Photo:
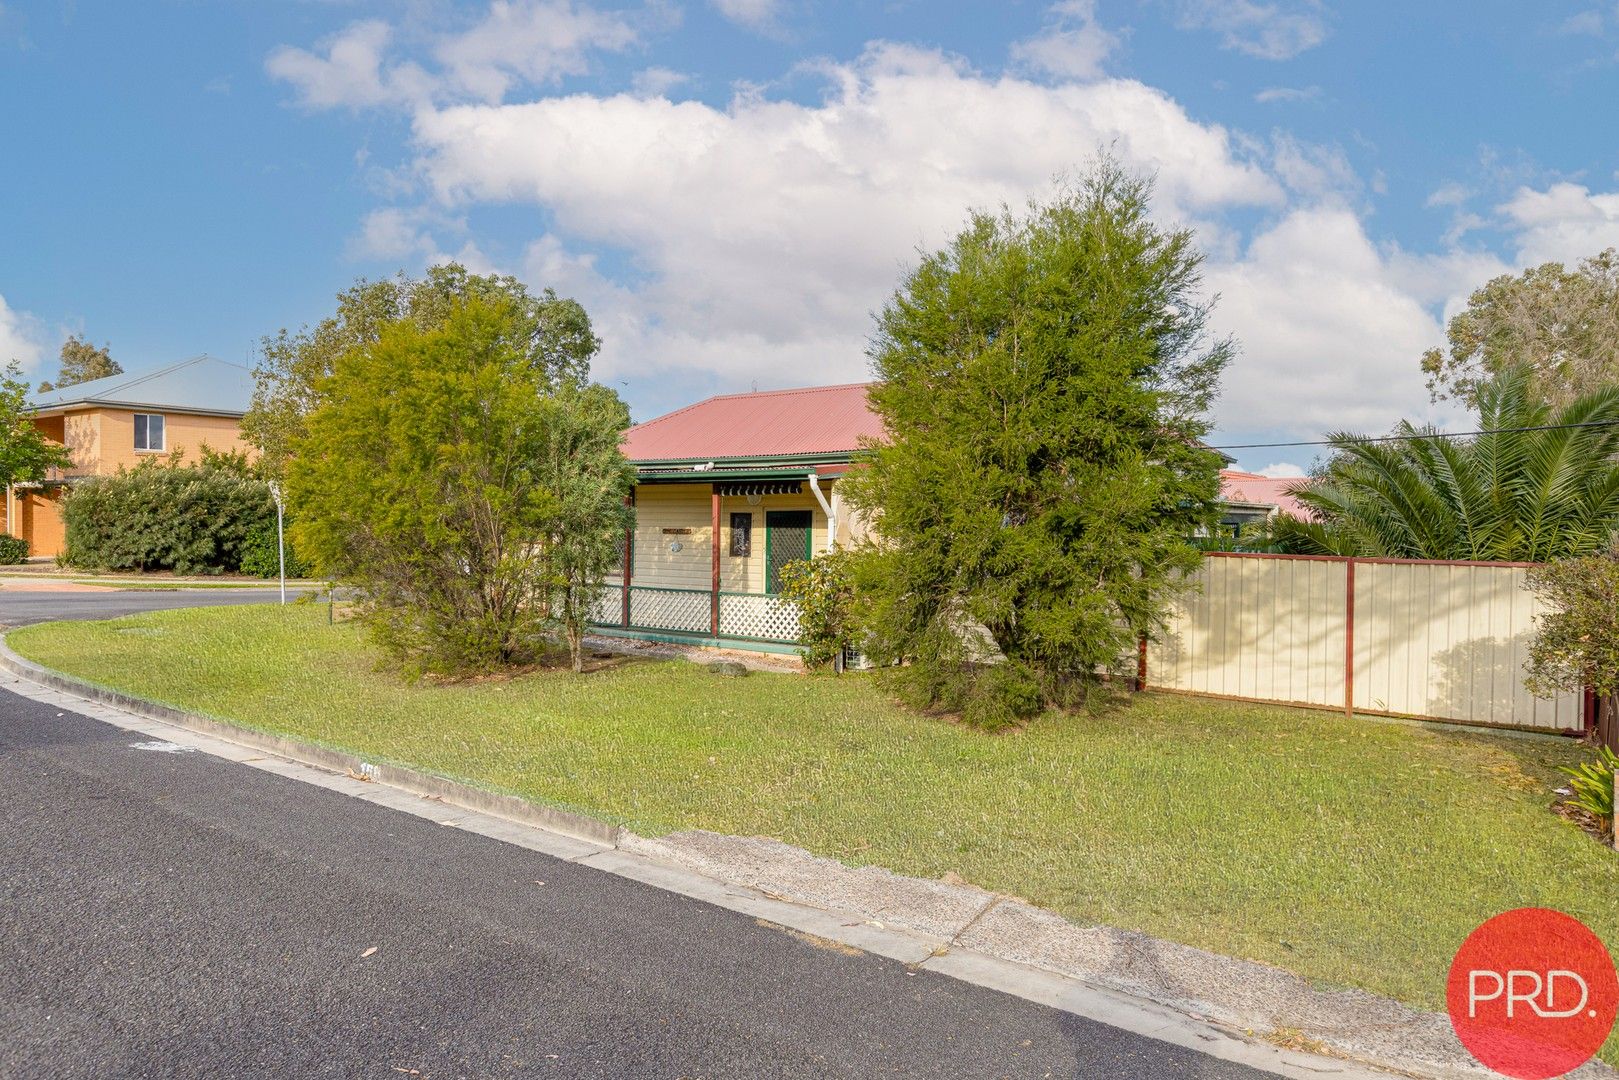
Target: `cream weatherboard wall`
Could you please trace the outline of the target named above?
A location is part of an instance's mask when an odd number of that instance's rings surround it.
[[[1146,650],[1148,686],[1187,692],[1342,708],[1348,681],[1353,710],[1552,731],[1580,730],[1584,722],[1581,694],[1536,699],[1523,688],[1524,664],[1540,604],[1525,586],[1527,567],[1521,565],[1353,560],[1329,558],[1223,555],[1206,558],[1190,592],[1175,604],[1167,631]],[[1348,601],[1352,574],[1353,609]]]
[[[636,522],[633,553],[632,584],[637,587],[709,590],[712,582],[711,489],[703,484],[638,485],[635,495]],[[824,553],[827,540],[827,518],[811,494],[764,496],[757,505],[751,505],[745,496],[725,497],[721,499],[721,591],[761,593],[765,591],[766,512],[770,510],[810,510],[812,514],[811,554]],[[730,522],[732,513],[750,513],[752,517],[752,552],[748,557],[730,556]],[[679,551],[670,548],[679,543]]]

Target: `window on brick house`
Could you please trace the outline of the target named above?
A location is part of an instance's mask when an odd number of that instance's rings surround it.
[[[161,451],[165,449],[165,419],[163,415],[137,413],[134,417],[134,448],[138,450]]]

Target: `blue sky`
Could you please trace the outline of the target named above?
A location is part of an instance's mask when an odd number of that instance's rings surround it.
[[[863,378],[869,322],[917,247],[941,244],[974,206],[1023,201],[1109,144],[1131,165],[1158,172],[1160,216],[1199,230],[1220,325],[1243,344],[1217,413],[1220,442],[1311,439],[1327,429],[1383,430],[1401,415],[1459,425],[1466,418],[1429,404],[1416,364],[1471,289],[1492,275],[1547,259],[1572,261],[1619,242],[1618,4],[1308,0],[1168,0],[959,4],[785,0],[658,0],[636,5],[540,0],[464,3],[1,1],[0,26],[0,349],[48,376],[64,334],[86,332],[133,370],[201,352],[249,362],[259,336],[321,317],[346,283],[451,257],[580,297],[607,342],[597,370],[643,418],[710,393]],[[1241,452],[1249,468],[1309,464],[1310,449]]]

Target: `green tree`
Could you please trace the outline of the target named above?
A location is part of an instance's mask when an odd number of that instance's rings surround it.
[[[1530,571],[1526,585],[1538,594],[1544,606],[1529,653],[1527,687],[1542,696],[1592,689],[1599,699],[1598,738],[1603,745],[1619,752],[1619,544],[1610,543],[1607,549],[1595,554],[1560,559]]]
[[[315,404],[291,445],[286,488],[300,550],[328,574],[359,587],[362,616],[380,643],[412,669],[445,672],[481,670],[536,659],[558,629],[566,633],[576,668],[584,618],[632,518],[625,502],[632,474],[616,447],[628,413],[612,392],[572,376],[558,383],[554,368],[535,362],[530,309],[512,297],[492,296],[452,301],[432,326],[405,316],[377,329],[373,340],[338,353],[313,387]]]
[[[7,486],[18,483],[41,481],[52,468],[69,468],[72,464],[71,456],[63,446],[48,439],[33,422],[27,403],[29,393],[28,384],[23,380],[20,362],[10,361],[0,379],[0,484]]]
[[[1551,261],[1517,275],[1501,275],[1473,292],[1466,308],[1448,323],[1448,349],[1431,349],[1421,358],[1434,400],[1454,397],[1476,407],[1482,387],[1495,375],[1515,365],[1530,368],[1539,392],[1554,405],[1562,405],[1601,387],[1619,384],[1619,255],[1612,247],[1570,269]]]
[[[241,424],[245,438],[259,449],[261,466],[270,476],[280,475],[309,415],[320,405],[322,380],[333,372],[337,358],[359,347],[375,343],[385,330],[404,320],[426,330],[441,325],[456,307],[469,299],[510,300],[515,312],[512,344],[550,386],[584,378],[600,343],[583,308],[574,300],[559,297],[550,289],[535,297],[521,281],[509,276],[472,274],[457,263],[432,266],[421,280],[402,275],[376,281],[361,280],[338,295],[336,313],[293,334],[285,329],[262,339],[252,406]]]
[[[1433,438],[1437,429],[1401,422],[1393,442],[1369,442],[1350,434],[1333,435],[1334,454],[1319,474],[1293,492],[1319,519],[1308,523],[1284,517],[1273,528],[1276,540],[1290,551],[1374,557],[1541,561],[1601,551],[1619,520],[1619,387],[1606,387],[1554,408],[1539,395],[1534,371],[1518,366],[1493,377],[1478,389],[1478,428],[1494,433],[1465,438]]]
[[[63,388],[80,383],[123,373],[122,367],[111,358],[108,344],[97,347],[77,334],[68,337],[61,347],[59,376],[55,383],[43,382],[38,386],[40,392]]]
[[[1105,159],[1084,180],[1025,212],[978,213],[947,248],[924,256],[880,314],[870,354],[878,381],[870,393],[887,438],[869,451],[869,465],[843,481],[850,502],[874,522],[880,541],[860,553],[853,569],[867,651],[912,704],[961,711],[969,721],[991,726],[1082,700],[1101,670],[1132,651],[1137,637],[1162,625],[1167,597],[1200,558],[1190,538],[1217,522],[1218,457],[1198,442],[1207,429],[1206,410],[1234,345],[1207,335],[1208,304],[1200,298],[1200,257],[1189,231],[1162,229],[1149,218],[1151,184]]]
[[[633,525],[633,512],[625,504],[634,483],[634,470],[618,448],[630,418],[626,404],[612,391],[604,386],[569,380],[558,386],[539,442],[543,450],[534,463],[541,482],[556,498],[538,550],[541,554],[550,615],[562,633],[574,672],[582,671],[583,639],[594,607],[602,595],[603,579],[622,561],[625,530]]]

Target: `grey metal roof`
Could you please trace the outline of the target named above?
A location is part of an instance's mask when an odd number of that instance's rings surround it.
[[[28,396],[27,406],[35,412],[96,405],[239,416],[248,410],[255,385],[251,369],[204,354],[158,369],[100,378]]]

